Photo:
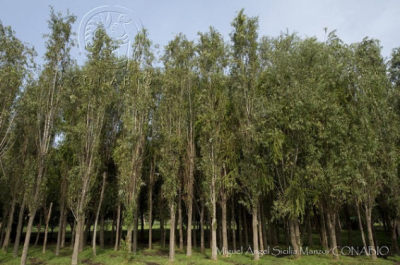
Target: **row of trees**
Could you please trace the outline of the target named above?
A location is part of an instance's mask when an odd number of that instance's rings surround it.
[[[1,244],[4,251],[8,249],[14,228],[14,257],[18,256],[24,217],[28,215],[21,264],[26,263],[34,223],[44,218],[46,226],[42,252],[46,251],[47,233],[51,220],[57,220],[58,232],[56,254],[65,246],[67,225],[71,226],[72,265],[78,264],[78,255],[88,240],[88,235],[93,224],[92,247],[96,256],[97,230],[100,225],[100,246],[105,244],[104,232],[107,220],[111,223],[112,241],[117,251],[123,238],[128,253],[136,253],[138,246],[138,225],[149,224],[148,248],[152,249],[152,226],[155,219],[160,220],[161,244],[166,244],[165,222],[169,219],[169,260],[174,261],[176,237],[181,251],[186,243],[186,252],[189,257],[200,233],[200,250],[205,252],[206,238],[210,240],[211,258],[216,260],[219,248],[225,256],[240,245],[251,245],[256,261],[267,245],[291,245],[297,258],[301,255],[301,245],[314,245],[311,235],[313,229],[319,233],[322,247],[331,248],[333,257],[339,259],[336,247],[342,245],[340,229],[348,229],[350,246],[354,227],[360,230],[366,254],[375,259],[377,242],[373,224],[380,221],[391,234],[393,251],[398,253],[397,240],[400,216],[398,164],[400,49],[394,50],[389,64],[382,57],[378,41],[366,38],[359,43],[345,44],[333,32],[327,33],[324,41],[286,33],[276,37],[258,37],[258,19],[246,16],[242,9],[234,19],[229,43],[213,28],[199,35],[195,42],[178,33],[165,47],[161,56],[157,57],[157,47],[150,42],[146,29],[141,30],[135,38],[132,58],[116,58],[113,53],[117,46],[100,26],[96,33],[91,46],[87,48],[87,61],[80,67],[69,55],[74,42],[71,27],[76,19],[73,15],[56,13],[51,8],[44,66],[38,67],[32,61],[35,52],[16,38],[14,32],[0,23],[0,162]]]

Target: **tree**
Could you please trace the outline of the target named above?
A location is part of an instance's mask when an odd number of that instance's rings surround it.
[[[104,28],[99,28],[96,32],[93,41],[93,45],[87,48],[89,53],[87,62],[81,71],[76,72],[84,77],[83,83],[71,79],[70,82],[77,82],[69,87],[68,96],[69,101],[65,102],[65,114],[64,118],[67,122],[67,126],[65,135],[66,141],[70,144],[74,154],[74,166],[70,169],[68,183],[69,189],[68,193],[69,204],[76,220],[75,239],[72,257],[72,265],[78,264],[78,255],[82,237],[85,219],[85,211],[90,198],[90,192],[95,182],[99,170],[100,158],[99,154],[100,142],[105,120],[106,111],[112,100],[116,85],[114,68],[110,67],[117,61],[112,53],[115,47],[113,42],[106,34]]]
[[[150,108],[153,103],[151,86],[154,56],[151,51],[151,43],[147,35],[147,31],[143,29],[135,38],[133,58],[128,64],[127,74],[129,77],[130,84],[122,88],[123,97],[123,112],[121,117],[122,127],[121,134],[114,152],[114,158],[118,167],[119,173],[120,196],[125,208],[125,222],[127,226],[127,237],[128,252],[133,251],[136,255],[137,243],[137,228],[139,195],[143,181],[142,174],[144,155],[150,122]],[[132,241],[132,230],[134,233],[134,237]]]
[[[23,250],[21,258],[21,265],[25,265],[27,256],[32,228],[40,197],[42,184],[44,177],[48,152],[54,137],[54,126],[55,120],[59,117],[60,101],[63,94],[63,73],[70,63],[69,51],[72,45],[72,33],[71,28],[76,19],[74,15],[67,14],[64,18],[61,13],[57,13],[57,15],[51,7],[50,14],[50,18],[48,25],[52,32],[47,36],[48,40],[46,44],[47,50],[45,54],[45,59],[46,63],[44,69],[39,78],[39,85],[30,87],[29,93],[33,101],[30,102],[33,106],[35,112],[37,116],[36,119],[35,138],[37,149],[37,154],[34,167],[37,173],[34,179],[32,187],[27,190],[30,192],[29,217]]]
[[[199,140],[201,151],[201,168],[204,173],[205,177],[203,188],[208,198],[206,201],[211,215],[211,246],[212,252],[211,259],[217,260],[217,240],[216,236],[217,224],[217,215],[216,211],[219,191],[222,191],[222,196],[223,239],[223,252],[225,256],[228,252],[226,222],[226,206],[227,194],[223,188],[229,188],[226,184],[230,183],[228,179],[224,180],[227,175],[226,170],[227,163],[223,160],[231,154],[226,153],[227,149],[227,143],[233,140],[233,134],[229,134],[228,122],[227,121],[229,101],[227,86],[227,79],[224,73],[228,64],[228,58],[227,47],[223,40],[222,36],[214,29],[210,27],[210,31],[206,33],[199,33],[200,40],[197,47],[198,57],[198,65],[200,80],[200,90],[198,98],[199,110],[197,125],[200,136]]]
[[[232,22],[233,30],[231,34],[232,46],[231,70],[233,102],[236,112],[238,138],[241,146],[241,155],[239,163],[239,180],[242,191],[245,196],[244,202],[252,215],[253,245],[254,260],[259,260],[259,246],[258,217],[259,199],[264,189],[268,189],[272,180],[267,174],[266,168],[263,157],[264,149],[259,143],[257,116],[259,115],[262,105],[258,99],[257,87],[260,71],[260,64],[257,51],[258,51],[258,18],[248,18],[242,9]]]
[[[15,36],[15,32],[10,27],[6,27],[0,22],[0,99],[0,163],[2,158],[9,147],[11,146],[10,135],[12,131],[13,121],[16,114],[15,106],[16,106],[17,97],[20,93],[25,78],[29,73],[30,62],[32,62],[33,57],[35,54],[34,50],[29,48],[25,45]]]

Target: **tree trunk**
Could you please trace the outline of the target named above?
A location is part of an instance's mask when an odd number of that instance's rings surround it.
[[[187,218],[188,216],[187,237],[187,251],[186,255],[189,257],[192,256],[192,227],[193,209],[193,199],[192,201],[193,194],[189,194],[188,207]],[[192,190],[189,192],[193,193],[193,188],[189,189]],[[192,185],[194,184],[190,184],[188,185]]]
[[[243,246],[243,221],[242,208],[240,205],[238,208],[238,215],[237,220],[238,218],[238,224],[239,240],[240,248],[244,247]]]
[[[170,205],[170,214],[171,218],[170,223],[170,231],[169,248],[169,262],[174,262],[175,258],[175,209],[173,201]]]
[[[217,227],[216,208],[216,202],[214,199],[212,203],[211,223],[211,246],[212,252],[211,259],[213,260],[217,260]]]
[[[103,178],[101,191],[100,198],[96,215],[95,220],[93,232],[92,243],[92,251],[94,256],[96,256],[96,247],[97,229],[98,221],[101,209],[103,199],[104,195],[105,185],[106,185],[107,171],[103,172]]]
[[[116,233],[115,243],[114,247],[114,251],[117,251],[119,247],[119,242],[120,232],[119,234],[120,229],[120,225],[121,209],[121,204],[119,201],[118,205],[117,216]]]
[[[323,210],[323,206],[321,206],[320,209],[320,226],[321,240],[321,244],[326,250],[328,247],[328,243],[326,227],[325,216],[325,214]]]
[[[132,253],[132,232],[133,230],[131,226],[130,225],[127,229],[126,243],[128,252],[129,254]]]
[[[204,253],[205,251],[205,242],[204,225],[204,219],[205,211],[204,202],[201,198],[201,204],[200,221],[200,234],[201,238],[200,242],[201,246],[201,253]]]
[[[361,234],[363,244],[365,251],[366,256],[369,256],[370,254],[367,247],[364,233],[362,222],[359,206],[359,204],[360,203],[356,202],[356,209],[358,217],[359,223],[359,227]]]
[[[25,265],[26,263],[26,262],[28,251],[30,240],[32,229],[33,224],[35,217],[36,210],[35,212],[35,210],[30,213],[30,214],[27,226],[25,238],[21,259],[20,265]]]
[[[83,230],[84,224],[83,226],[84,220],[83,215],[80,213],[78,213],[78,217],[76,221],[75,228],[75,232],[74,245],[73,249],[72,260],[71,265],[78,265],[78,259],[79,251],[81,243],[81,238],[83,235]]]
[[[232,231],[232,236],[233,250],[236,251],[236,236],[237,226],[235,221],[234,208],[235,208],[234,205],[234,201],[232,198],[231,213],[231,223],[233,224]]]
[[[193,247],[196,248],[197,246],[197,231],[196,227],[197,227],[196,215],[196,211],[194,210],[193,209],[193,214],[192,218],[193,222],[192,235]]]
[[[182,213],[182,208],[180,198],[178,201],[178,217],[179,235],[179,250],[182,251],[183,251],[183,230]],[[181,196],[178,197],[181,198]]]
[[[296,231],[296,225],[298,226],[297,222],[299,222],[295,219],[289,219],[289,220],[290,240],[293,248],[295,260],[300,258],[300,246],[298,245],[298,241],[296,237],[297,232]]]
[[[260,257],[259,257],[258,230],[258,222],[257,218],[258,214],[258,203],[253,203],[252,210],[252,221],[253,239],[253,246],[254,260],[259,260]]]
[[[152,224],[153,218],[152,214],[153,208],[153,202],[152,197],[153,191],[153,187],[154,186],[150,185],[149,190],[149,205],[148,214],[149,232],[148,230],[149,234],[148,236],[149,238],[148,246],[149,244],[149,250],[153,249],[152,248],[152,228],[153,222]],[[152,184],[152,179],[151,182]]]
[[[48,232],[48,228],[51,215],[53,203],[51,201],[50,205],[49,210],[47,217],[45,217],[45,225],[46,223],[44,237],[43,248],[42,253],[45,254],[46,250],[47,240]]]
[[[258,206],[258,226],[259,242],[259,248],[260,250],[264,250],[264,246],[263,231],[263,225],[261,217],[260,208],[258,204],[257,208]]]
[[[65,206],[63,196],[61,197],[60,208],[60,214],[59,225],[59,229],[57,235],[57,241],[55,255],[58,256],[59,254],[61,242],[63,232],[64,222],[64,212]]]
[[[36,238],[34,246],[37,246],[38,244],[39,239],[40,237],[41,229],[42,217],[42,213],[40,213],[39,220],[39,222],[37,232]]]
[[[261,206],[263,205],[259,205],[260,221],[259,221],[261,225],[261,230],[262,234],[263,244],[260,248],[261,250],[265,250],[267,247],[267,238],[266,225],[264,211],[264,207]]]
[[[61,243],[60,247],[63,248],[65,245],[66,234],[67,220],[67,216],[68,212],[65,208],[63,218],[64,219],[62,229],[61,239]]]
[[[222,246],[223,254],[224,256],[228,256],[228,249],[229,251],[228,245],[227,226],[227,199],[225,194],[223,194],[221,202],[222,216],[222,242],[223,242]]]
[[[5,237],[3,243],[2,250],[6,252],[7,252],[7,249],[10,242],[10,238],[14,216],[15,207],[17,199],[17,196],[18,195],[14,194],[9,215],[8,221],[6,229]]]
[[[336,218],[335,227],[336,238],[337,246],[342,246],[341,233],[341,226],[339,216],[339,211],[335,214]]]
[[[332,250],[332,254],[334,259],[338,261],[339,257],[337,250],[336,234],[335,227],[336,219],[335,214],[330,214],[328,211],[327,213],[327,224],[329,229],[330,237],[330,246]]]
[[[373,234],[372,227],[372,219],[371,221],[372,207],[368,204],[366,202],[365,208],[366,222],[368,235],[369,243],[369,250],[371,250],[371,253],[370,253],[373,260],[375,260],[377,259],[377,255],[375,247]]]
[[[13,256],[15,259],[18,255],[18,251],[20,242],[20,238],[22,233],[23,223],[23,218],[25,209],[26,199],[26,195],[24,195],[23,201],[21,206],[20,207],[19,215],[18,218],[17,233],[15,239],[13,252]]]

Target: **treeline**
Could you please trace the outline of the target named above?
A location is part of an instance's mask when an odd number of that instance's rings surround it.
[[[218,249],[227,255],[228,251],[251,245],[256,261],[267,246],[280,244],[292,247],[294,256],[301,258],[300,246],[317,244],[331,250],[334,258],[339,258],[336,246],[352,245],[354,230],[361,234],[365,253],[376,259],[377,240],[374,223],[380,223],[392,238],[391,253],[398,253],[397,237],[400,231],[399,141],[399,125],[400,49],[395,49],[388,63],[382,56],[379,41],[367,38],[350,45],[343,43],[333,32],[327,33],[324,41],[286,33],[276,37],[259,37],[258,20],[239,11],[233,21],[229,42],[213,27],[193,41],[178,33],[161,52],[152,43],[145,28],[138,33],[133,44],[131,58],[116,58],[113,52],[117,47],[100,26],[87,50],[87,60],[80,67],[69,54],[75,40],[71,28],[76,19],[73,15],[57,13],[51,8],[44,63],[39,67],[32,62],[35,52],[16,37],[14,32],[0,23],[0,170],[1,244],[4,251],[14,242],[13,256],[17,258],[20,241],[24,240],[21,264],[26,263],[33,227],[40,222],[45,225],[43,248],[45,253],[49,226],[58,227],[56,254],[67,245],[73,247],[72,264],[78,264],[78,255],[86,244],[91,244],[95,256],[97,243],[104,248],[106,224],[111,224],[111,243],[116,251],[123,243],[129,253],[137,253],[139,225],[149,224],[148,248],[152,249],[154,220],[159,221],[161,234],[160,245],[169,240],[169,260],[174,261],[175,243],[191,257],[193,246],[211,247],[211,259],[217,260]],[[349,242],[341,242],[341,229],[347,229]],[[312,231],[318,231],[320,242],[313,242]],[[70,238],[65,235],[69,225],[72,232]]]

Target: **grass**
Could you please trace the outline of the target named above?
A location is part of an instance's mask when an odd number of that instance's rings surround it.
[[[213,261],[210,259],[211,253],[211,249],[206,249],[206,253],[200,253],[200,248],[194,248],[192,257],[187,257],[184,251],[176,250],[176,255],[174,264],[188,264],[192,265],[211,264],[241,265],[248,264],[303,264],[318,265],[331,264],[335,265],[344,264],[381,264],[400,265],[400,256],[383,256],[374,261],[365,256],[345,256],[341,255],[338,261],[333,260],[331,255],[303,255],[300,259],[296,260],[290,255],[283,255],[277,256],[271,245],[269,254],[261,257],[260,261],[255,262],[252,255],[245,253],[247,249],[243,247],[243,253],[239,254],[233,254],[229,257],[218,256],[218,261]],[[153,265],[170,264],[168,260],[168,241],[165,249],[158,243],[153,244],[154,249],[150,250],[147,249],[147,244],[139,244],[137,255],[127,253],[122,246],[120,251],[114,251],[111,244],[104,249],[97,247],[97,256],[93,256],[91,248],[88,245],[79,256],[80,264],[93,265],[141,264],[148,265]],[[67,247],[62,249],[59,256],[55,256],[55,242],[56,233],[50,238],[46,254],[42,254],[42,246],[35,247],[31,245],[29,249],[28,260],[27,264],[40,265],[53,264],[62,265],[71,263],[72,250],[67,242]],[[9,248],[9,254],[0,250],[0,265],[5,264],[19,264],[21,258],[12,258],[12,243]],[[376,233],[379,246],[390,246],[391,242],[387,232],[377,228]],[[357,231],[353,231],[353,246],[362,246],[361,237]],[[347,231],[342,231],[342,242],[344,246],[347,242]],[[156,242],[160,237],[160,229],[154,229],[154,238]],[[148,230],[145,228],[141,242],[147,242]],[[106,242],[110,242],[111,231],[106,231]],[[318,234],[313,234],[314,242],[318,242]],[[321,250],[320,246],[317,246],[308,250]],[[280,241],[284,242],[282,232]],[[34,239],[36,233],[34,232],[31,239]],[[288,249],[284,246],[280,246],[281,249]],[[19,253],[23,250],[21,245]],[[67,233],[69,239],[70,233]]]
[[[356,265],[360,264],[387,264],[389,265],[400,264],[400,257],[396,256],[389,256],[373,261],[369,258],[364,256],[358,256],[354,257],[348,256],[341,256],[339,261],[333,260],[331,255],[310,255],[302,256],[301,259],[296,260],[291,256],[283,256],[265,255],[261,257],[260,261],[254,262],[252,254],[236,254],[229,257],[218,256],[218,261],[214,261],[210,260],[210,249],[207,249],[205,254],[202,254],[198,248],[194,248],[192,257],[187,257],[183,251],[177,250],[174,264],[180,265],[185,264],[195,265],[208,264],[244,265],[245,264],[292,264],[317,265],[332,264],[336,265],[343,264],[352,264]],[[152,250],[145,249],[146,246],[138,246],[141,248],[136,255],[127,253],[123,250],[115,251],[111,248],[97,248],[97,256],[93,256],[90,247],[86,247],[79,255],[80,264],[95,265],[139,264],[152,265],[170,264],[168,261],[168,248],[163,248],[156,244]],[[71,263],[72,250],[68,247],[61,250],[59,256],[55,256],[55,245],[50,245],[47,250],[46,254],[42,254],[42,247],[29,247],[28,264],[38,265],[53,264],[62,265]],[[12,258],[12,253],[5,253],[0,251],[0,264],[19,265],[20,258]]]

